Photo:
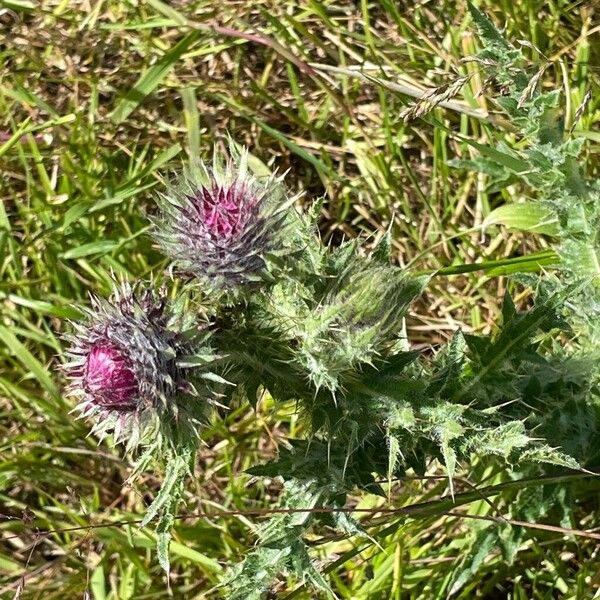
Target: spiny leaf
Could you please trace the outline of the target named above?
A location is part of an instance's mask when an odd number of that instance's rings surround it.
[[[499,47],[508,50],[510,46],[502,35],[497,29],[491,20],[483,13],[469,0],[468,0],[467,5],[469,11],[477,27],[482,38],[488,43]]]

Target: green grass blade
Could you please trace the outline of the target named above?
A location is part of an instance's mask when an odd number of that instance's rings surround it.
[[[120,101],[110,116],[113,123],[118,124],[126,120],[133,111],[140,105],[144,98],[154,91],[160,84],[181,57],[199,37],[202,32],[195,30],[188,34],[162,57],[157,63],[145,71],[140,77],[134,86]]]
[[[29,351],[6,326],[0,326],[0,339],[4,344],[38,381],[46,391],[47,391],[56,399],[60,399],[60,394],[49,372]]]

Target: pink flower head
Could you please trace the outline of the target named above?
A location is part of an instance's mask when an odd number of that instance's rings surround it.
[[[103,437],[112,431],[116,442],[126,441],[129,449],[152,440],[158,429],[170,436],[175,428],[187,428],[191,431],[204,419],[207,402],[199,401],[198,397],[207,398],[214,392],[202,381],[193,380],[183,371],[191,366],[199,368],[195,363],[186,361],[197,352],[204,357],[211,354],[205,343],[208,338],[207,333],[190,331],[189,318],[182,312],[181,303],[170,304],[165,293],[140,282],[133,287],[126,282],[116,283],[112,295],[106,300],[92,296],[92,307],[81,309],[86,318],[72,324],[74,332],[64,335],[70,346],[66,349],[63,370],[70,382],[66,391],[78,401],[76,408],[84,418],[94,418],[93,432]]]
[[[248,197],[249,190],[241,182],[233,182],[229,187],[214,185],[210,188],[203,187],[199,192],[197,199],[201,200],[203,222],[206,229],[214,238],[224,240],[236,235],[246,224],[249,218],[253,216],[252,209],[257,203],[258,198]]]
[[[138,390],[138,386],[129,358],[118,348],[109,342],[99,342],[91,348],[85,366],[84,384],[86,392],[93,398],[96,404],[102,407],[123,410],[135,407]]]
[[[291,214],[289,209],[295,198],[288,198],[280,177],[273,175],[259,177],[250,171],[247,152],[232,149],[229,159],[215,153],[212,165],[208,166],[202,162],[193,162],[177,185],[168,187],[166,194],[159,195],[157,201],[161,213],[153,219],[155,227],[152,235],[165,253],[172,259],[179,270],[197,277],[216,288],[231,288],[246,283],[258,281],[266,268],[266,256],[282,253],[287,242],[285,230]]]

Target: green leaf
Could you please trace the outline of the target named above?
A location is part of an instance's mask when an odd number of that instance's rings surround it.
[[[65,319],[82,319],[82,312],[71,306],[58,306],[50,302],[21,297],[14,294],[9,294],[7,298],[10,301],[16,304],[30,309],[41,314],[50,314]],[[2,294],[0,294],[0,298],[2,298]]]
[[[340,180],[343,178],[338,175],[336,171],[329,167],[321,160],[317,158],[312,154],[302,148],[285,135],[276,129],[272,127],[257,117],[249,116],[249,120],[256,124],[267,133],[287,147],[292,152],[296,154],[304,160],[314,166],[319,172],[324,173],[336,180]]]
[[[35,125],[30,125],[32,119],[28,118],[23,121],[20,126],[10,138],[5,143],[0,146],[0,157],[6,153],[15,145],[19,142],[24,135],[44,130],[53,127],[70,123],[76,120],[76,114],[69,114]]]
[[[206,571],[213,573],[220,573],[223,571],[223,567],[215,560],[204,554],[186,545],[171,539],[169,549],[171,554],[191,561],[201,566]],[[157,541],[157,550],[158,548],[158,539]]]
[[[180,91],[183,103],[183,114],[187,132],[188,146],[188,152],[190,157],[199,157],[201,153],[200,148],[200,142],[201,138],[200,129],[200,121],[195,88],[187,87]]]
[[[159,12],[165,16],[170,18],[179,25],[186,25],[188,21],[186,17],[180,12],[176,10],[172,7],[165,3],[160,0],[147,0],[147,3],[154,8]]]
[[[69,208],[64,214],[62,222],[60,226],[62,229],[66,229],[68,227],[73,223],[77,221],[89,210],[91,205],[87,202],[78,202],[69,207]]]
[[[454,577],[449,594],[454,594],[460,590],[477,572],[479,568],[492,550],[498,546],[498,534],[495,528],[488,526],[477,533],[469,550],[454,573]]]
[[[548,463],[573,469],[581,469],[579,463],[572,457],[558,450],[547,445],[540,445],[527,450],[520,455],[520,460],[525,461],[531,461]]]
[[[164,165],[168,163],[182,151],[182,147],[178,142],[164,149],[156,155],[154,159],[141,169],[135,171],[129,179],[119,185],[114,195],[117,196],[133,188],[134,185],[145,177],[161,169]],[[95,204],[92,212],[98,211],[102,203]]]
[[[170,572],[169,547],[171,537],[170,532],[168,527],[165,530],[158,533],[156,546],[157,550],[157,555],[158,561],[160,565],[167,574]]]
[[[452,496],[454,495],[453,478],[455,472],[457,455],[450,442],[459,438],[464,434],[465,430],[459,421],[466,407],[459,405],[455,405],[445,402],[425,411],[430,422],[430,426],[439,445],[444,461],[449,481],[450,492]]]
[[[387,439],[388,439],[388,471],[387,476],[389,481],[391,482],[398,460],[398,459],[401,454],[401,450],[399,441],[397,437],[393,435],[389,435]]]
[[[119,246],[121,242],[117,240],[101,240],[81,245],[66,251],[60,255],[64,260],[76,259],[97,254],[106,254]]]
[[[504,297],[502,305],[502,317],[503,323],[510,323],[517,315],[517,311],[512,298],[510,294],[506,290]]]
[[[90,578],[89,586],[94,600],[106,600],[107,596],[106,592],[105,579],[105,575],[103,565],[99,564],[94,570]]]
[[[445,276],[480,271],[486,272],[488,276],[492,277],[517,273],[534,272],[540,271],[541,267],[558,264],[560,259],[554,250],[549,249],[528,255],[505,259],[489,261],[483,261],[478,263],[454,265],[438,269],[434,273],[435,276]]]
[[[477,8],[474,5],[471,1],[467,1],[467,6],[473,20],[477,27],[482,38],[489,43],[508,50],[510,47],[502,35],[488,17]]]
[[[520,421],[514,421],[503,424],[496,428],[488,430],[484,434],[475,437],[472,443],[474,450],[483,454],[494,454],[508,459],[511,453],[528,445],[533,441],[526,433],[524,424]],[[521,460],[523,455],[521,453]]]
[[[121,571],[119,581],[119,588],[118,597],[123,600],[129,600],[134,597],[136,585],[136,565],[132,563],[128,563]]]
[[[508,360],[516,356],[529,345],[534,334],[539,331],[547,331],[559,327],[564,327],[564,322],[558,318],[557,310],[568,297],[580,289],[584,285],[580,283],[567,286],[563,289],[541,300],[538,295],[538,302],[533,308],[526,312],[517,314],[508,322],[503,323],[500,333],[491,341],[482,337],[480,343],[474,344],[474,338],[467,339],[469,346],[475,350],[480,367],[478,373],[463,389],[458,395],[456,400],[463,398],[472,388],[477,386],[487,375],[500,368]]]
[[[372,254],[373,259],[386,265],[390,264],[392,256],[393,241],[391,224],[379,241],[376,247],[373,249]]]
[[[513,153],[504,152],[495,148],[475,141],[468,138],[460,138],[468,144],[479,150],[481,154],[493,160],[500,165],[517,174],[523,174],[529,171],[531,167],[529,163]]]
[[[161,520],[164,514],[169,513],[173,504],[176,504],[183,481],[189,469],[189,464],[190,456],[185,452],[181,455],[177,455],[171,456],[167,463],[165,476],[160,490],[147,510],[140,526],[146,526],[158,513]]]
[[[2,4],[7,8],[17,11],[21,10],[24,11],[32,11],[38,9],[39,7],[36,3],[28,0],[3,0]]]
[[[559,234],[558,222],[556,216],[549,210],[540,204],[531,202],[521,203],[505,204],[493,210],[486,218],[483,223],[484,228],[493,225],[504,225],[510,229],[514,229],[555,236]]]

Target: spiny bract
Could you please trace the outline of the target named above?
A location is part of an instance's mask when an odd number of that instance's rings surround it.
[[[261,178],[249,171],[247,150],[239,152],[232,146],[229,157],[222,156],[215,150],[211,167],[200,161],[191,164],[178,184],[172,186],[156,200],[162,213],[153,220],[155,226],[153,235],[158,244],[178,269],[206,281],[214,288],[230,288],[258,279],[266,267],[265,254],[282,252],[285,244],[284,229],[294,210],[289,208],[295,199],[287,196],[281,178],[272,174]]]
[[[184,425],[194,429],[200,422],[211,396],[210,391],[193,384],[183,372],[194,352],[199,350],[200,336],[183,332],[172,307],[163,295],[151,289],[124,283],[116,286],[109,300],[92,297],[92,307],[84,310],[86,320],[74,324],[75,334],[66,336],[71,345],[67,353],[68,361],[64,367],[71,382],[69,389],[71,394],[79,399],[78,409],[84,417],[95,417],[93,432],[103,436],[113,430],[116,441],[128,440],[128,448],[135,447],[149,431],[160,427],[162,432]],[[201,356],[210,356],[209,352],[203,348]]]

